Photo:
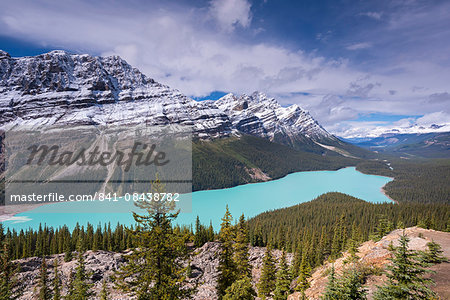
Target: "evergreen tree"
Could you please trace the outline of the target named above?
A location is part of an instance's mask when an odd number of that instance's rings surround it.
[[[125,256],[127,262],[116,273],[114,278],[117,288],[134,296],[138,299],[173,299],[184,298],[190,295],[193,291],[180,285],[185,280],[186,271],[182,264],[188,253],[183,236],[174,232],[171,222],[177,217],[179,212],[173,212],[175,208],[174,202],[162,201],[153,201],[149,198],[135,203],[138,207],[146,211],[146,215],[139,215],[133,211],[133,216],[138,225],[134,230],[129,230],[128,234],[132,235],[136,247],[132,253]],[[151,189],[152,195],[164,193],[166,188],[158,179],[153,182]]]
[[[60,300],[61,298],[61,291],[60,284],[61,286],[59,271],[59,261],[57,256],[54,260],[54,270],[53,289],[53,300]]]
[[[211,219],[210,222],[210,224],[207,231],[208,241],[213,242],[215,238],[214,230]]]
[[[261,272],[261,276],[258,285],[258,296],[263,299],[270,296],[275,289],[276,279],[274,271],[275,269],[275,264],[272,255],[272,250],[270,245],[268,245],[263,259],[263,263]]]
[[[308,254],[308,252],[304,250],[302,255],[302,259],[299,271],[299,275],[297,280],[297,284],[295,288],[296,291],[304,292],[308,289],[310,285],[308,279],[311,275],[311,267],[309,263]]]
[[[47,266],[46,262],[45,257],[44,257],[41,264],[40,271],[39,284],[38,282],[39,290],[39,300],[49,300],[51,299],[51,295],[50,290],[48,286],[48,279]]]
[[[296,249],[295,250],[293,263],[291,267],[291,274],[294,278],[298,276],[299,274],[300,266],[302,261],[303,245],[301,240],[300,240],[297,245]]]
[[[219,240],[221,244],[221,249],[219,259],[219,267],[218,265],[219,274],[217,290],[219,297],[224,296],[227,288],[235,281],[236,267],[234,263],[233,256],[233,249],[234,233],[232,223],[233,219],[229,211],[228,205],[227,204],[225,214],[223,218],[222,217],[221,229],[219,233]]]
[[[341,252],[341,233],[342,229],[339,224],[336,224],[334,229],[334,233],[331,246],[331,251],[330,258],[334,260],[335,259],[339,257]]]
[[[321,299],[326,300],[361,300],[366,299],[366,291],[363,287],[363,283],[364,279],[361,273],[355,264],[354,264],[349,268],[344,269],[342,276],[336,277],[335,273],[334,266],[332,266],[331,272],[328,278],[328,281],[325,292]]]
[[[93,243],[92,250],[94,250],[95,251],[100,249],[101,247],[102,241],[101,226],[100,224],[98,225],[93,237]]]
[[[189,258],[186,270],[186,274],[187,278],[191,278],[192,276],[192,270],[191,259]]]
[[[75,299],[74,294],[75,294],[74,287],[74,275],[72,271],[69,275],[69,278],[67,284],[67,292],[65,296],[64,297],[65,300],[73,300]]]
[[[434,264],[438,264],[444,262],[448,262],[447,258],[442,255],[443,252],[441,246],[437,243],[433,241],[426,244],[428,249],[422,253],[422,260],[426,263]]]
[[[349,267],[351,268],[344,269],[342,276],[337,280],[337,284],[338,292],[340,296],[340,299],[345,300],[359,300],[366,299],[367,291],[363,287],[363,277],[362,275],[356,266]]]
[[[73,295],[71,299],[76,300],[87,300],[93,294],[90,290],[93,284],[88,283],[88,273],[86,272],[84,259],[82,249],[82,243],[80,242],[78,250],[78,256],[77,265],[75,269],[75,273],[73,281]],[[82,241],[82,237],[78,240]]]
[[[288,267],[286,260],[286,255],[284,250],[282,253],[282,255],[278,266],[278,270],[276,274],[276,282],[274,294],[274,300],[286,300],[290,292],[290,286],[291,280]]]
[[[376,237],[378,240],[382,238],[391,231],[392,231],[393,227],[393,225],[386,216],[382,215],[379,218],[378,224],[376,228]]]
[[[359,231],[357,228],[355,223],[353,223],[352,227],[352,231],[350,239],[348,241],[348,251],[350,255],[344,262],[346,263],[351,262],[356,263],[359,259],[359,258],[356,254],[358,253],[358,249],[360,245],[358,239],[359,241]]]
[[[322,264],[325,257],[325,256],[329,254],[327,250],[327,235],[325,226],[322,226],[321,231],[321,233],[318,246],[316,252],[315,259],[315,263],[316,265],[320,265]]]
[[[247,276],[247,277],[251,278],[251,267],[249,263],[248,240],[248,234],[246,225],[244,215],[242,214],[236,227],[236,231],[235,242],[233,245],[234,253],[233,257],[236,270],[236,278]]]
[[[422,228],[427,229],[427,226],[424,219],[420,219],[417,224],[416,226]]]
[[[5,237],[3,225],[4,224],[0,223],[0,245],[4,245],[3,244]]]
[[[256,297],[256,293],[253,288],[252,283],[250,278],[246,276],[245,276],[238,280],[237,280],[230,286],[226,289],[225,294],[222,299],[225,300],[252,300]]]
[[[324,295],[320,298],[323,300],[340,300],[340,296],[338,290],[336,279],[335,269],[333,264],[331,268],[330,273],[328,277],[328,281],[326,286]]]
[[[408,248],[409,238],[404,234],[399,239],[400,245],[391,249],[393,256],[391,263],[387,268],[386,274],[389,280],[383,285],[378,287],[378,289],[374,294],[374,299],[378,300],[385,299],[429,299],[437,296],[427,285],[431,284],[432,280],[428,278],[424,278],[424,275],[430,271],[424,268],[430,265],[420,261],[420,258],[417,251],[409,250]]]
[[[70,237],[67,237],[64,241],[64,249],[65,253],[64,260],[66,262],[70,262],[73,258],[72,250],[70,241]]]
[[[401,220],[400,219],[397,223],[397,224],[396,228],[399,229],[404,229],[405,227],[404,222]]]
[[[195,225],[194,245],[194,247],[198,247],[202,246],[202,242],[201,233],[202,230],[199,218],[199,217],[197,214]]]
[[[42,226],[40,223],[37,235],[36,245],[34,253],[34,256],[40,257],[40,256],[44,255],[43,250],[43,246],[44,240]]]
[[[9,244],[7,241],[3,240],[2,248],[0,254],[0,299],[5,300],[10,300],[19,298],[22,294],[24,286],[19,281],[17,276],[19,272],[19,266],[12,262],[11,263],[10,256]],[[0,231],[3,235],[3,228]]]
[[[100,300],[108,300],[109,296],[109,293],[108,288],[106,283],[106,279],[104,279],[102,283],[102,288],[100,294]]]

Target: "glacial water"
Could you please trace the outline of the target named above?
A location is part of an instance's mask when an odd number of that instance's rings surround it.
[[[227,204],[232,215],[236,220],[243,212],[246,217],[252,217],[262,212],[290,206],[309,201],[326,192],[342,192],[372,203],[390,202],[391,200],[381,192],[381,188],[393,178],[362,174],[353,167],[349,167],[335,171],[323,171],[299,172],[288,175],[280,179],[262,183],[248,184],[225,189],[192,192],[192,213],[180,213],[177,220],[178,224],[194,224],[197,214],[203,224],[208,224],[211,220],[215,229],[219,228]],[[119,212],[98,213],[102,210],[95,207],[96,203],[82,204],[75,202],[66,202],[44,205],[30,211],[18,214],[11,219],[3,222],[8,227],[17,230],[31,228],[37,229],[40,223],[55,227],[66,225],[72,229],[77,222],[81,225],[89,223],[96,225],[110,222],[113,227],[118,223],[130,225],[135,223],[130,212],[138,209],[130,202],[120,202],[112,205],[120,205]],[[90,208],[81,213],[73,213],[80,204]]]

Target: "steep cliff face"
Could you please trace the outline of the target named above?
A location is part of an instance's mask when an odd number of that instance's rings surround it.
[[[298,135],[302,135],[313,139],[332,138],[334,137],[320,126],[317,121],[313,119],[309,113],[296,105],[292,105],[288,107],[283,107],[273,98],[269,98],[264,94],[257,91],[250,95],[243,95],[239,97],[232,94],[228,94],[215,102],[215,104],[229,115],[234,128],[238,130],[249,134],[268,138],[272,140],[278,135],[286,136],[286,138],[294,138]]]
[[[202,138],[214,138],[232,135],[248,134],[269,139],[269,140],[289,145],[298,140],[336,139],[319,125],[307,112],[295,105],[284,108],[276,100],[258,92],[249,95],[235,96],[230,93],[217,101],[194,101],[178,91],[156,82],[128,64],[118,56],[94,57],[87,55],[76,55],[61,51],[55,51],[32,57],[13,58],[6,52],[0,50],[0,126],[6,128],[19,123],[32,126],[57,124],[62,125],[127,125],[140,124],[157,125],[176,124],[192,126],[195,136]]]

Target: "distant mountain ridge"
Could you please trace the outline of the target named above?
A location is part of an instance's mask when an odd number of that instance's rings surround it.
[[[230,134],[231,130],[229,118],[215,106],[194,101],[180,93],[147,77],[117,56],[105,57],[94,57],[87,55],[75,55],[60,51],[54,51],[33,57],[12,58],[4,52],[0,52],[0,112],[2,116],[0,126],[5,127],[21,124],[32,126],[57,124],[64,125],[128,125],[141,124],[154,125],[175,124],[190,125],[199,136],[205,135],[215,137]]]
[[[399,156],[408,157],[442,158],[446,158],[450,157],[450,132],[440,132],[436,133],[423,133],[403,134],[387,133],[375,138],[370,138],[359,140],[346,140],[360,147],[370,150]]]
[[[344,139],[355,142],[365,141],[373,139],[378,137],[382,137],[388,135],[413,134],[443,133],[450,132],[450,120],[442,120],[432,124],[419,124],[415,123],[405,126],[396,126],[392,127],[388,126],[380,126],[363,133],[352,133],[352,132],[345,134]]]

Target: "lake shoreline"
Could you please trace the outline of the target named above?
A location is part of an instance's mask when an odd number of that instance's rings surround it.
[[[46,204],[51,204],[54,202],[48,203],[24,204],[9,205],[1,206],[0,207],[0,222],[1,222],[13,219],[17,214],[29,211]]]
[[[250,185],[255,184],[259,184],[273,181],[277,180],[282,179],[290,175],[297,173],[318,172],[340,171],[341,170],[349,168],[355,168],[355,171],[365,175],[369,175],[385,177],[394,179],[391,177],[374,174],[367,174],[360,171],[356,169],[356,166],[346,166],[336,169],[312,170],[301,171],[297,171],[291,172],[279,177],[270,178],[269,180],[263,180],[255,182],[248,182],[228,187],[220,188],[214,188],[202,190],[196,190],[192,192],[214,191],[218,190],[222,190],[231,189],[236,187]]]
[[[395,200],[389,196],[384,188],[386,186],[384,186],[380,189],[381,193],[382,193],[388,198],[396,204],[398,204],[400,203],[396,200]]]
[[[26,212],[37,208],[44,205],[50,204],[54,204],[56,202],[46,202],[48,203],[25,204],[10,205],[2,207],[0,207],[0,222],[14,220],[15,217],[19,217],[18,214]],[[246,186],[256,184],[262,184],[282,179],[296,173],[324,172],[329,172],[331,171],[336,172],[350,168],[354,168],[354,170],[363,175],[369,175],[373,176],[388,177],[378,175],[366,174],[356,169],[355,166],[346,166],[348,167],[343,167],[336,170],[325,170],[309,171],[305,171],[293,172],[279,178],[273,178],[269,180],[257,182],[252,182],[243,184],[228,188],[207,190],[196,191],[194,192],[208,192],[222,190],[227,190],[238,187],[242,186]],[[399,203],[387,195],[385,191],[383,186],[380,191],[386,198],[395,203]],[[387,177],[393,180],[395,178]],[[310,202],[313,198],[309,200]]]
[[[32,210],[43,205],[53,204],[56,202],[49,202],[47,203],[23,204],[0,206],[0,222],[6,221],[12,219],[18,214]],[[264,180],[256,182],[249,182],[241,184],[230,187],[215,189],[209,189],[193,191],[193,192],[212,191],[216,190],[229,189],[239,186],[268,182],[276,180],[281,179],[291,174],[298,173],[296,172],[292,172],[283,176],[275,178],[271,178],[268,180]],[[297,171],[300,172],[309,172],[330,171],[338,171],[342,169],[354,167],[356,166],[347,166],[334,170],[319,170]],[[359,172],[363,174],[365,173]],[[10,212],[7,210],[11,210]]]

